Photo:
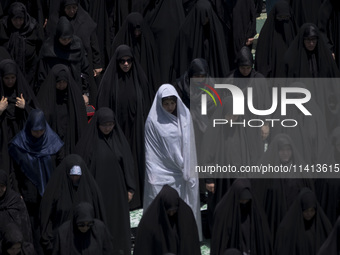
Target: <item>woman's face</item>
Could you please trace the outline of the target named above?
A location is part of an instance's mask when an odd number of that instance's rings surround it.
[[[3,197],[5,193],[7,188],[6,185],[2,184],[0,184],[0,198]]]
[[[77,224],[77,226],[80,232],[85,233],[92,227],[94,223],[92,222],[81,222]]]
[[[65,10],[64,8],[65,13],[69,18],[73,18],[76,14],[78,9],[78,6],[76,4],[73,4],[65,6]]]
[[[20,17],[15,17],[11,19],[12,25],[17,29],[19,29],[23,26],[24,22],[24,18]]]
[[[16,255],[20,253],[21,251],[21,243],[17,243],[13,245],[12,246],[11,248],[7,249],[7,253],[10,255]]]
[[[81,175],[69,175],[69,177],[71,180],[73,185],[76,186],[79,184],[81,177]]]
[[[106,135],[110,134],[113,129],[115,125],[114,122],[106,122],[99,125],[99,130],[105,135]]]
[[[315,216],[316,212],[315,208],[314,207],[310,207],[312,208],[309,208],[303,211],[303,216],[306,221],[310,221]]]
[[[31,130],[31,135],[36,138],[38,139],[39,138],[45,133],[45,130]]]
[[[177,209],[170,209],[165,212],[169,215],[167,216],[171,216],[170,217],[175,215],[177,213]]]
[[[3,79],[4,85],[9,88],[11,88],[15,85],[16,81],[16,75],[14,74],[8,74],[4,76]]]
[[[242,75],[244,76],[248,76],[252,70],[252,67],[250,66],[239,66],[239,70]]]
[[[119,65],[122,71],[126,73],[129,72],[132,66],[132,61],[131,57],[127,56],[125,56],[120,59],[119,60]]]
[[[202,74],[194,74],[191,78],[195,79],[194,82],[201,83],[205,82],[206,78],[206,75]]]
[[[309,51],[313,51],[315,48],[318,42],[318,41],[317,37],[306,37],[308,38],[304,38],[304,44],[305,48]]]
[[[135,28],[134,33],[135,38],[139,38],[141,36],[142,32],[140,28]]]
[[[165,99],[162,103],[163,108],[168,112],[172,114],[175,110],[176,108],[176,102],[174,100],[168,99],[166,101]]]
[[[71,43],[72,39],[73,38],[65,38],[61,37],[58,39],[61,45],[62,44],[64,46],[66,46]]]
[[[65,90],[66,89],[68,84],[67,81],[63,80],[59,81],[56,83],[56,88],[59,90]]]
[[[251,200],[249,199],[243,199],[239,200],[239,203],[244,205],[245,204],[246,204]]]
[[[279,149],[279,158],[282,164],[283,163],[287,163],[291,160],[292,154],[292,150],[290,145],[285,145]]]

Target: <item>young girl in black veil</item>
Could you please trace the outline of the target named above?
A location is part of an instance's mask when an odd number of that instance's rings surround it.
[[[326,44],[325,39],[316,26],[311,23],[307,23],[302,25],[296,37],[286,52],[285,56],[286,70],[287,77],[302,77],[306,78],[311,77],[311,78],[330,77],[340,77],[340,72],[329,49]]]
[[[113,56],[115,51],[120,45],[125,44],[130,46],[134,53],[135,59],[139,62],[147,76],[149,83],[153,88],[153,94],[155,94],[158,89],[160,85],[160,71],[159,58],[155,40],[150,28],[140,13],[134,12],[129,14],[123,24],[118,33],[115,37],[111,49],[111,56]]]
[[[120,45],[117,49],[108,66],[103,77],[98,91],[97,108],[106,107],[111,108],[116,115],[116,120],[120,126],[131,148],[132,153],[135,165],[136,191],[133,199],[130,204],[131,209],[142,206],[142,198],[144,182],[145,163],[144,140],[144,123],[150,108],[151,102],[153,98],[153,88],[150,87],[145,74],[140,65],[136,60],[130,47],[126,45]]]
[[[85,48],[80,38],[75,35],[73,27],[70,22],[66,17],[62,16],[58,21],[55,34],[49,37],[43,44],[40,54],[40,59],[38,73],[38,85],[35,91],[38,91],[47,77],[50,71],[55,65],[60,64],[66,65],[69,68],[73,78],[83,94],[85,103],[88,103],[89,81],[88,77],[90,72],[89,67],[89,63],[86,56]]]
[[[59,16],[65,16],[70,22],[74,30],[74,35],[78,36],[81,39],[85,49],[87,58],[91,67],[90,70],[93,70],[94,73],[99,75],[102,70],[102,65],[100,56],[101,54],[98,43],[98,40],[96,32],[97,25],[92,19],[88,13],[83,9],[78,0],[60,0],[60,10]],[[59,17],[58,18],[49,20],[46,30],[50,33],[51,37],[55,32]]]
[[[289,128],[284,127],[281,125],[276,125],[271,128],[271,133],[273,137],[277,134],[284,133],[290,136],[290,137],[294,142],[297,149],[306,164],[316,164],[318,157],[322,151],[327,139],[327,134],[326,119],[319,106],[316,102],[313,96],[307,103],[303,104],[312,115],[308,116],[304,115],[295,105],[288,105],[286,108],[286,112],[285,119],[294,119],[298,124],[297,126]],[[287,87],[306,88],[311,83],[307,82],[304,83],[293,81],[297,79],[290,79],[294,82],[288,82]],[[273,119],[281,118],[281,112],[283,107],[281,105],[272,115]],[[290,97],[299,100],[301,97],[301,93],[290,93]]]
[[[264,76],[253,68],[253,56],[250,49],[248,47],[244,46],[243,46],[237,54],[236,57],[236,63],[237,67],[233,70],[232,70],[228,76],[230,78],[264,78]],[[249,84],[252,81],[248,80],[243,80],[243,84],[234,84],[243,89],[246,87],[247,83]],[[239,82],[241,81],[240,79]]]
[[[286,76],[284,57],[286,51],[294,39],[297,33],[297,25],[296,25],[293,13],[287,1],[280,0],[275,5],[273,9],[269,14],[261,30],[257,43],[256,49],[255,68],[266,77],[275,77],[277,78]]]
[[[107,218],[107,226],[113,238],[114,254],[129,253],[131,245],[130,240],[131,236],[130,231],[129,204],[134,194],[135,188],[134,163],[130,147],[120,127],[115,118],[113,111],[107,107],[102,107],[94,115],[84,135],[77,145],[76,149],[77,153],[82,156],[99,187],[103,196]],[[113,179],[115,183],[112,183]]]
[[[79,0],[60,0],[60,6],[59,15],[55,14],[49,20],[47,24],[46,30],[50,36],[54,35],[59,18],[63,16],[67,18],[67,19],[73,27],[74,35],[80,38],[84,47],[89,66],[88,71],[85,75],[88,75],[87,79],[89,86],[90,104],[94,105],[97,95],[97,85],[95,82],[94,78],[100,75],[103,69],[103,64],[101,58],[101,53],[99,48],[99,44],[96,32],[97,25],[86,11],[82,7]]]
[[[252,97],[252,102],[255,109],[262,110],[269,109],[271,101],[269,90],[269,86],[263,75],[255,70],[253,67],[253,55],[248,46],[243,46],[238,53],[236,57],[236,63],[237,67],[228,75],[228,82],[243,90],[243,93],[249,97],[248,92],[248,88],[251,88],[253,92]],[[244,129],[247,137],[251,163],[256,164],[264,151],[264,146],[261,135],[264,129],[270,132],[269,124],[264,121],[267,116],[261,116],[260,118],[263,119],[263,127],[245,127]],[[253,119],[258,119],[259,116],[251,113],[246,106],[246,111],[244,117],[246,121]]]
[[[287,77],[297,78],[335,78],[340,77],[340,72],[337,66],[329,48],[327,46],[325,40],[326,40],[315,25],[310,23],[305,23],[300,29],[296,37],[285,54],[285,58]],[[326,119],[326,126],[329,133],[338,125],[338,118],[340,109],[339,104],[340,92],[339,87],[335,80],[328,79],[326,83],[321,79],[312,79],[311,84],[308,88]]]
[[[181,76],[176,78],[175,85],[174,85],[177,91],[183,102],[188,109],[190,109],[191,103],[190,105],[190,100],[194,100],[195,104],[197,103],[198,105],[197,99],[198,98],[191,94],[190,89],[190,79],[197,79],[197,81],[202,81],[202,83],[204,82],[209,83],[208,78],[210,77],[209,68],[208,64],[206,60],[202,58],[196,58],[191,61],[191,62],[188,68]],[[199,99],[200,101],[200,96]]]
[[[206,60],[202,58],[196,58],[191,61],[188,69],[181,76],[177,78],[174,84],[180,98],[187,108],[190,109],[190,113],[193,120],[194,129],[195,137],[201,137],[205,132],[207,128],[208,117],[204,118],[201,115],[201,107],[200,103],[201,99],[201,92],[197,93],[195,89],[203,84],[208,84],[212,85],[214,81],[210,75],[209,68],[208,64]],[[213,103],[209,102],[208,111],[211,114],[215,109]],[[197,142],[201,139],[196,140],[196,146],[198,149],[201,145]]]
[[[24,239],[23,234],[16,223],[10,223],[6,225],[6,226],[2,240],[0,244],[0,254],[5,255],[36,255],[36,253],[32,243],[28,242]]]
[[[227,193],[223,197],[217,206],[214,213],[214,219],[211,242],[211,255],[219,255],[224,254],[224,251],[229,248],[236,248],[243,252],[243,254],[251,254],[272,255],[272,241],[266,217],[261,205],[257,202],[256,193],[254,193],[248,179],[236,179]]]
[[[15,2],[8,8],[8,16],[6,16],[1,20],[0,27],[0,45],[6,47],[6,48],[20,68],[31,87],[34,88],[38,61],[39,52],[43,41],[43,30],[34,18],[29,15],[24,4],[19,2]]]
[[[100,254],[106,255],[119,254],[123,254],[121,253],[114,253],[114,247],[112,244],[112,239],[108,230],[103,222],[95,218],[93,206],[87,202],[82,202],[75,206],[73,213],[73,218],[59,227],[56,238],[55,247],[52,254],[55,255],[61,255]],[[122,253],[125,254],[131,254],[129,253]]]
[[[75,147],[86,127],[87,123],[87,119],[85,106],[81,90],[74,80],[68,67],[62,64],[58,64],[53,67],[38,93],[37,97],[41,107],[43,110],[47,121],[53,131],[57,133],[64,143],[63,147],[58,155],[58,164],[67,155],[75,152]]]
[[[79,155],[71,154],[65,158],[55,171],[52,176],[47,186],[41,202],[40,212],[41,242],[44,249],[44,254],[51,254],[54,248],[54,242],[57,233],[57,229],[65,222],[72,219],[72,211],[73,207],[81,202],[88,202],[94,207],[94,217],[102,221],[106,222],[105,211],[101,193],[96,182],[90,173],[84,161]]]
[[[173,57],[172,76],[173,81],[185,72],[193,59],[198,58],[203,58],[208,62],[211,76],[216,77],[224,77],[228,74],[229,70],[228,56],[230,55],[227,49],[227,40],[225,32],[225,26],[217,16],[211,4],[208,0],[199,0],[187,16],[179,30],[175,45]]]
[[[331,225],[330,223],[316,199],[315,195],[309,188],[305,188],[300,191],[298,196],[287,213],[279,226],[275,242],[274,255],[284,255],[288,254],[293,255],[312,254],[316,254],[319,249],[327,237],[331,230]]]
[[[32,226],[34,242],[37,252],[40,248],[39,213],[40,202],[50,177],[55,168],[56,162],[55,154],[60,150],[63,145],[63,143],[57,134],[53,131],[47,123],[43,111],[39,109],[33,109],[30,113],[26,122],[24,129],[13,138],[9,146],[9,152],[11,156],[16,163],[15,168],[15,173],[19,191],[27,207]]]
[[[215,6],[215,9],[220,19],[224,21],[226,31],[228,32],[227,43],[229,51],[228,52],[231,69],[235,68],[235,63],[236,57],[238,53],[243,46],[247,46],[251,49],[253,44],[254,38],[256,34],[256,9],[254,2],[262,2],[255,0],[229,0],[225,1],[219,0],[212,0]]]
[[[158,194],[145,212],[139,224],[137,232],[136,243],[134,249],[134,255],[142,255],[146,254],[150,255],[171,254],[186,254],[199,255],[201,254],[200,249],[198,232],[197,227],[193,213],[191,209],[179,196],[176,190],[165,184],[162,189]]]
[[[276,233],[279,225],[288,210],[301,189],[304,187],[314,189],[313,182],[307,179],[284,178],[278,174],[274,178],[258,179],[253,179],[252,184],[254,192],[257,194],[259,201],[263,207],[267,216],[273,240],[275,240]],[[257,165],[286,166],[291,164],[298,166],[305,166],[305,163],[293,141],[287,134],[279,134],[274,137],[267,150],[259,161]]]
[[[10,180],[9,186],[17,189],[15,179],[12,175],[14,170],[12,165],[10,165],[10,161],[8,153],[8,144],[13,137],[24,127],[24,123],[31,109],[37,109],[38,103],[31,88],[26,81],[14,60],[6,59],[0,62],[0,149],[0,166],[10,174]]]
[[[185,17],[183,5],[183,0],[164,0],[154,1],[142,0],[144,8],[141,13],[143,14],[144,19],[149,26],[154,36],[156,44],[158,54],[159,58],[160,70],[160,84],[172,82],[169,78],[169,73],[171,66],[173,62],[175,42],[176,42],[176,37],[181,26],[184,21]],[[180,75],[181,73],[177,74]]]
[[[54,157],[53,157],[63,145],[63,143],[57,134],[53,131],[47,123],[43,111],[39,109],[33,109],[30,113],[22,131],[15,136],[10,142],[9,149],[10,154],[20,167],[21,169],[21,173],[26,175],[26,180],[32,184],[36,190],[32,193],[37,193],[41,196],[43,195],[47,182],[53,171],[55,166]],[[26,191],[31,189],[26,187]]]
[[[17,1],[5,0],[1,0],[0,3],[0,9],[1,13],[0,17],[2,17],[2,15],[7,15],[11,4],[15,2],[19,2],[24,4],[30,16],[34,18],[40,25],[42,27],[44,23],[45,19],[44,15],[46,14],[45,12],[45,8],[46,6],[45,1],[37,1],[25,0]]]

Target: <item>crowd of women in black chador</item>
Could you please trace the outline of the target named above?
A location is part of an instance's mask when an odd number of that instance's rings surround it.
[[[267,18],[256,40],[256,18],[261,5],[258,0],[97,0],[22,0],[18,1],[0,0],[0,254],[131,254],[131,236],[129,211],[143,207],[143,198],[151,192],[153,196],[137,230],[134,254],[200,254],[201,225],[207,238],[211,238],[211,254],[312,255],[339,254],[340,181],[336,179],[279,178],[273,179],[200,179],[200,191],[208,201],[207,220],[201,224],[193,201],[177,191],[187,190],[196,200],[199,196],[195,179],[188,174],[186,157],[197,158],[198,164],[205,162],[236,166],[269,164],[283,166],[294,164],[304,166],[318,163],[336,166],[340,163],[340,84],[334,79],[322,85],[315,78],[340,78],[340,4],[335,0],[267,0]],[[244,116],[233,115],[233,97],[223,95],[223,107],[217,107],[208,100],[207,109],[210,117],[199,118],[201,110],[199,106],[203,91],[192,93],[191,87],[215,83],[215,78],[227,78],[247,95],[252,88],[254,109],[269,109],[271,105],[271,85],[265,78],[282,78],[279,87],[298,87],[310,89],[313,98],[304,105],[312,112],[312,117],[302,115],[298,108],[288,105],[286,118],[297,119],[299,124],[296,128],[271,127],[266,121],[263,127],[219,126],[213,131],[207,128],[212,118],[222,117],[230,121],[247,121],[252,119],[281,118],[279,109],[269,116],[257,117],[247,109]],[[168,144],[167,130],[145,135],[145,123],[156,94],[163,83],[173,93],[161,99],[153,121],[161,126],[176,126],[174,144]],[[172,183],[161,170],[149,166],[160,164],[176,176],[179,168],[183,173]],[[301,80],[293,84],[288,78],[313,78],[312,86]],[[194,136],[199,138],[189,152],[187,144]],[[91,104],[96,110],[92,117],[86,115]],[[300,99],[299,93],[289,94],[294,99]],[[155,155],[150,158],[148,148],[153,148]],[[170,118],[161,118],[171,108]],[[144,193],[145,183],[156,184],[160,187],[149,185]]]

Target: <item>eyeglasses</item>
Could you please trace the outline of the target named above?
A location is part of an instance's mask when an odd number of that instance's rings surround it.
[[[119,62],[122,66],[123,65],[127,62],[129,64],[133,63],[132,62],[132,59],[130,58],[126,59],[120,59]]]
[[[88,227],[90,228],[91,227],[94,225],[94,222],[89,222],[87,223],[78,223],[77,226],[81,228]]]

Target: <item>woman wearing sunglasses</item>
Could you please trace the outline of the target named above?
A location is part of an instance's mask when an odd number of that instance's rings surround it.
[[[94,218],[94,210],[91,204],[85,202],[81,202],[73,209],[73,219],[66,222],[58,229],[53,255],[58,254],[113,254],[113,247],[111,241],[111,237],[106,227],[102,221]]]
[[[141,207],[142,203],[141,201],[143,188],[145,167],[144,134],[144,123],[150,108],[153,97],[153,87],[149,85],[147,78],[141,66],[137,61],[131,48],[126,45],[120,45],[116,50],[103,76],[98,90],[97,109],[104,107],[109,107],[116,115],[116,121],[120,126],[128,142],[131,149],[134,161],[134,173],[136,180],[135,186],[136,188],[134,197],[130,203],[130,209]]]

